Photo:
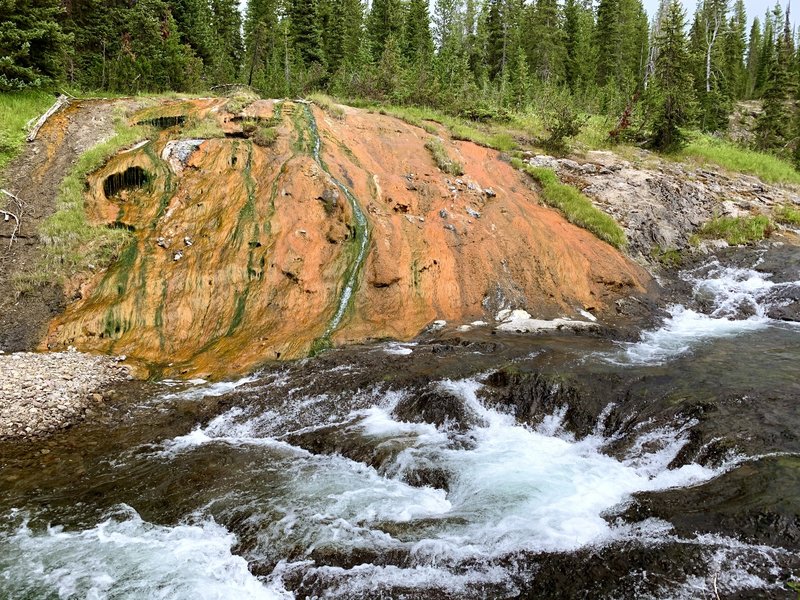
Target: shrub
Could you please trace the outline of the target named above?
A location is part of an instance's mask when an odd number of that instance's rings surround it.
[[[570,104],[564,103],[556,106],[547,111],[543,115],[543,123],[548,135],[541,143],[547,148],[553,150],[565,150],[567,139],[577,137],[589,119],[582,117]]]
[[[277,139],[277,132],[276,128],[259,125],[252,134],[251,139],[256,145],[264,147],[269,147],[273,145]]]

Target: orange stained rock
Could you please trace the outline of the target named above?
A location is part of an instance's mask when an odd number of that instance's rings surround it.
[[[346,275],[356,255],[356,222],[348,199],[325,169],[353,192],[369,222],[369,247],[352,301],[331,341],[338,343],[389,337],[410,339],[436,318],[458,323],[492,316],[503,303],[540,317],[575,316],[578,309],[591,306],[601,317],[620,296],[643,292],[650,281],[644,271],[612,247],[566,221],[558,212],[540,205],[529,181],[491,150],[466,142],[443,141],[448,151],[464,165],[463,177],[442,174],[424,146],[431,134],[396,119],[347,108],[344,119],[332,119],[316,107],[312,110],[322,139],[323,168],[311,155],[313,141],[302,104],[261,101],[243,112],[253,118],[280,118],[277,143],[266,149],[240,137],[206,140],[195,147],[186,142],[174,143],[179,128],[170,129],[139,149],[119,154],[89,178],[86,206],[91,221],[132,229],[132,241],[107,271],[84,284],[79,298],[51,323],[46,343],[51,349],[72,345],[84,350],[126,354],[164,375],[220,376],[246,371],[267,360],[303,357],[319,344],[338,307]],[[230,134],[237,137],[236,122],[216,101],[196,100],[181,108],[214,115]],[[109,185],[115,176],[122,186]]]

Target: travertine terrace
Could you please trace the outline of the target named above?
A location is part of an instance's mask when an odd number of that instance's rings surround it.
[[[85,205],[92,222],[130,229],[132,240],[108,270],[72,281],[68,310],[52,322],[43,347],[57,350],[71,345],[83,350],[125,354],[165,375],[213,375],[245,371],[266,360],[296,358],[322,347],[377,338],[411,339],[436,319],[457,323],[492,318],[500,308],[523,308],[538,318],[579,317],[579,311],[590,311],[603,321],[619,298],[644,293],[650,282],[647,273],[617,250],[567,222],[558,212],[540,205],[530,180],[493,150],[449,138],[442,127],[439,135],[451,156],[463,164],[464,175],[457,177],[441,172],[424,145],[434,134],[391,117],[346,107],[340,118],[300,101],[257,101],[235,115],[227,109],[225,98],[161,103],[156,109],[130,116],[132,121],[150,120],[164,127],[151,141],[120,152],[89,178]],[[183,139],[184,119],[215,119],[227,136],[213,139]],[[269,148],[256,145],[242,133],[242,124],[254,120],[276,127],[277,139]]]

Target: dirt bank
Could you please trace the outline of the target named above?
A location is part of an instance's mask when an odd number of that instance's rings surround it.
[[[24,203],[17,240],[9,246],[14,221],[0,222],[0,350],[8,352],[34,349],[45,333],[48,321],[63,310],[66,304],[62,289],[55,281],[27,287],[22,295],[17,280],[18,276],[36,272],[41,258],[42,245],[38,235],[40,224],[55,211],[60,183],[82,153],[113,135],[115,110],[123,110],[125,102],[81,101],[72,104],[54,115],[40,131],[35,141],[27,145],[23,152],[3,173],[4,186]]]

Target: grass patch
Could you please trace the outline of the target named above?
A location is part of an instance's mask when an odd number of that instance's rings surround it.
[[[338,119],[343,119],[345,115],[344,109],[339,105],[335,103],[334,99],[327,95],[319,93],[308,95],[308,99],[318,106],[324,111],[332,117]]]
[[[673,248],[663,248],[659,246],[654,246],[650,252],[651,258],[666,268],[679,268],[683,265],[685,258],[681,251]]]
[[[441,139],[437,138],[431,138],[425,143],[425,147],[431,154],[439,169],[445,173],[456,176],[464,175],[463,165],[458,161],[451,158]]]
[[[691,141],[676,155],[680,158],[687,158],[694,159],[700,162],[709,162],[720,166],[730,171],[753,174],[766,183],[779,183],[800,184],[800,175],[790,163],[772,155],[742,148],[729,142],[698,134],[692,137]]]
[[[276,142],[278,135],[276,128],[263,125],[257,125],[251,136],[253,143],[262,147],[270,147]]]
[[[251,90],[244,88],[235,88],[233,91],[231,96],[225,107],[227,111],[233,114],[240,114],[247,106],[260,99],[260,96]]]
[[[459,140],[470,141],[479,145],[505,152],[515,149],[517,145],[512,135],[501,127],[490,124],[482,125],[480,129],[474,122],[447,114],[431,109],[416,107],[381,106],[377,111],[381,114],[392,116],[405,121],[412,125],[423,128],[429,133],[438,133],[437,127],[431,123],[438,123],[446,128],[454,139]]]
[[[205,139],[224,138],[225,134],[218,122],[213,116],[209,115],[204,118],[190,117],[183,126],[181,130],[180,137],[184,139]]]
[[[0,170],[4,169],[20,152],[24,144],[27,133],[25,127],[28,122],[40,116],[54,103],[55,99],[52,94],[39,91],[23,91],[17,92],[0,93]]]
[[[537,181],[542,189],[542,197],[547,204],[560,210],[568,221],[591,232],[600,239],[618,248],[624,248],[627,242],[624,232],[618,223],[609,215],[596,208],[589,199],[574,187],[561,183],[553,170],[545,168],[531,166],[514,157],[511,161],[512,166],[525,172]]]
[[[99,168],[120,149],[147,137],[152,132],[149,128],[138,126],[129,126],[122,117],[118,117],[114,137],[93,147],[81,155],[74,167],[61,183],[57,203],[57,211],[43,223],[40,229],[40,236],[44,244],[44,256],[37,273],[32,273],[17,283],[23,286],[28,282],[61,280],[78,272],[94,268],[103,268],[112,262],[120,253],[125,244],[131,240],[131,234],[127,230],[93,225],[87,221],[84,205],[87,176]]]
[[[800,208],[789,205],[783,205],[776,207],[773,211],[773,217],[777,222],[782,224],[800,226]]]
[[[717,239],[723,239],[730,245],[742,245],[756,242],[764,239],[770,235],[774,229],[774,225],[768,217],[764,215],[743,217],[714,217],[700,228],[697,233],[698,238]]]

